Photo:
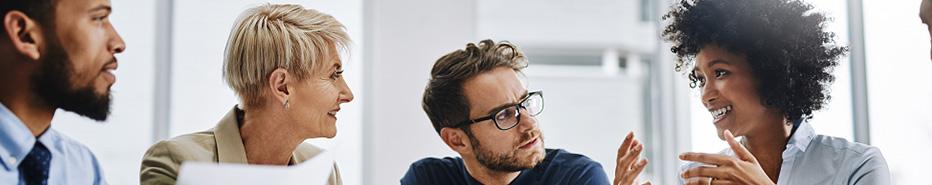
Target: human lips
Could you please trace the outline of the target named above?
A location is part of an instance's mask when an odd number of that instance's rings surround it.
[[[335,109],[334,109],[326,113],[330,116],[336,118],[336,114],[341,110],[341,108],[337,108]]]
[[[524,142],[523,143],[519,148],[523,149],[527,149],[532,147],[536,145],[539,141],[539,137],[534,137],[528,141]]]
[[[114,73],[115,69],[116,71],[118,67],[118,63],[115,61],[117,60],[111,60],[113,61],[107,63],[101,70],[102,70],[102,75],[112,83],[115,83],[116,81],[116,77]]]

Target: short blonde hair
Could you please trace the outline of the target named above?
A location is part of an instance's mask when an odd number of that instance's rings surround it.
[[[268,81],[268,76],[273,71],[279,68],[285,69],[298,80],[304,80],[322,68],[323,61],[332,60],[331,54],[346,50],[350,41],[342,24],[330,15],[311,9],[306,9],[299,5],[289,4],[265,4],[247,10],[238,18],[231,32],[225,49],[224,68],[223,76],[228,86],[236,92],[245,107],[261,105],[260,92]]]

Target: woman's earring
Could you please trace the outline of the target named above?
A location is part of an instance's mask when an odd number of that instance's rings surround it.
[[[289,99],[286,98],[283,104],[284,109],[285,108],[288,108],[289,106]]]

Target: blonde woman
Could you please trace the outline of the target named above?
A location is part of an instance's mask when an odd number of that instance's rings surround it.
[[[349,40],[342,24],[329,15],[297,5],[266,4],[249,9],[240,16],[232,30],[226,47],[223,76],[228,85],[234,90],[241,100],[239,105],[234,107],[210,130],[180,136],[159,142],[147,151],[142,162],[140,176],[141,184],[175,184],[181,163],[191,161],[277,165],[293,165],[314,157],[321,149],[302,141],[312,138],[333,138],[336,133],[336,114],[340,109],[340,105],[353,100],[353,95],[341,75],[343,71],[338,51],[345,50]],[[333,166],[333,172],[328,180],[329,184],[342,184],[336,165]]]

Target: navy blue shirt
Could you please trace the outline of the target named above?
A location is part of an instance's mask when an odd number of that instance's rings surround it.
[[[521,171],[520,175],[513,180],[510,184],[514,185],[531,184],[555,184],[606,185],[610,184],[606,175],[601,165],[585,156],[567,152],[561,149],[546,149],[546,154],[545,159],[533,168]],[[401,185],[431,185],[435,184],[454,185],[477,185],[481,184],[468,173],[461,157],[446,157],[442,159],[434,158],[427,158],[417,161],[410,166],[406,174],[401,180]]]

